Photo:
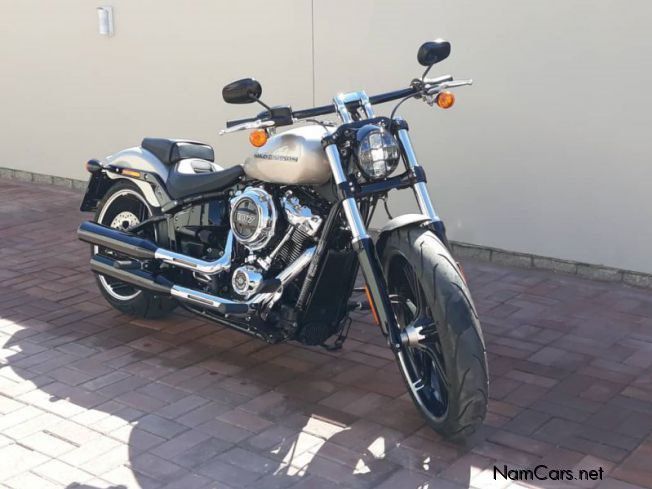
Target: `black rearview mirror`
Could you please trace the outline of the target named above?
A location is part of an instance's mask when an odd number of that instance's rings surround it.
[[[442,39],[439,39],[423,43],[418,51],[417,59],[420,64],[427,67],[431,66],[447,58],[450,54],[451,46],[449,42]]]
[[[247,78],[235,81],[225,86],[222,91],[223,98],[226,103],[237,104],[244,104],[256,102],[262,94],[262,88],[259,82],[252,78]]]

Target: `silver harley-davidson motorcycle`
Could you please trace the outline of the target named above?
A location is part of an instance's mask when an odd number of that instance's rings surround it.
[[[413,400],[433,428],[446,436],[465,437],[479,427],[486,413],[488,386],[486,354],[478,317],[459,266],[451,256],[443,224],[434,209],[426,187],[426,175],[413,150],[406,121],[394,115],[399,105],[414,98],[446,109],[455,101],[450,89],[472,83],[448,76],[425,78],[433,65],[449,56],[450,43],[438,40],[422,44],[417,59],[427,70],[407,88],[370,97],[363,91],[336,95],[330,105],[297,111],[288,106],[268,106],[261,100],[262,86],[252,78],[235,81],[221,91],[225,102],[235,104],[258,103],[266,109],[256,117],[228,122],[223,134],[249,129],[254,151],[242,164],[223,169],[214,162],[214,151],[207,143],[145,137],[141,145],[86,164],[91,176],[80,210],[96,212],[94,220],[81,223],[78,238],[92,245],[91,268],[96,274],[99,290],[112,306],[127,314],[150,318],[162,317],[179,305],[197,314],[272,343],[290,340],[330,348],[340,348],[348,330],[349,316],[352,310],[369,309],[387,340]],[[373,238],[367,230],[378,203],[382,203],[389,214],[386,198],[391,189],[413,189],[420,212],[391,218]],[[359,268],[363,273],[367,302],[351,301]],[[375,116],[373,105],[399,101],[389,117]],[[338,124],[317,118],[333,112],[340,118]],[[278,128],[302,124],[282,133]]]

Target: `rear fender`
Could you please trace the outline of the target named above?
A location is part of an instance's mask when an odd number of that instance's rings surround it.
[[[157,196],[152,182],[118,173],[122,170],[135,170],[151,177],[152,181],[165,182],[169,172],[168,168],[150,152],[140,147],[133,147],[118,152],[105,158],[100,164],[101,170],[94,172],[91,176],[81,207],[81,211],[94,211],[102,198],[116,180],[125,179],[131,181],[141,190],[147,201],[152,207],[160,208],[163,204]],[[160,195],[164,196],[164,192]]]
[[[114,183],[121,180],[128,180],[134,183],[141,190],[147,201],[153,208],[160,208],[161,205],[151,184],[143,180],[122,175],[105,170],[101,170],[91,174],[80,208],[81,212],[95,212],[99,203]]]

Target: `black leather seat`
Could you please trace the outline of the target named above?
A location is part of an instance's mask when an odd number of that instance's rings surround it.
[[[197,194],[220,190],[234,183],[244,175],[244,170],[242,166],[238,165],[218,171],[194,174],[190,173],[179,173],[176,165],[170,169],[166,184],[167,190],[170,196],[176,200]]]
[[[214,161],[214,153],[213,148],[209,145],[195,141],[171,139],[159,138],[144,138],[141,144],[141,147],[152,153],[162,162],[167,165],[172,165],[182,159],[197,158],[210,161]]]

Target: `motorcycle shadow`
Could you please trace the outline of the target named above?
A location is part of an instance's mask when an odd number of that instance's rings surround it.
[[[79,465],[97,477],[69,484],[69,488],[101,489],[180,487],[263,487],[267,488],[304,487],[377,487],[386,481],[393,488],[392,477],[404,487],[437,487],[437,473],[471,448],[446,443],[426,426],[405,394],[404,386],[390,357],[374,366],[363,363],[373,358],[360,352],[366,348],[385,348],[378,332],[365,322],[354,323],[349,342],[341,352],[333,353],[286,344],[269,345],[248,336],[180,314],[163,321],[137,321],[110,311],[85,319],[74,327],[80,338],[68,328],[52,327],[43,332],[29,334],[29,321],[25,330],[15,333],[5,346],[18,352],[7,360],[17,374],[28,373],[40,391],[49,395],[51,403],[63,400],[89,411],[99,412],[97,424],[86,426],[128,443],[128,454],[121,466],[103,473],[94,473],[91,460]],[[35,376],[30,361],[33,343],[48,347],[48,363],[77,371],[108,368],[112,371],[75,385],[68,385],[56,370]],[[92,348],[96,353],[72,361],[71,351]],[[462,476],[455,487],[469,487],[469,481]],[[84,321],[92,333],[84,335]],[[120,428],[108,432],[112,423]],[[472,471],[462,467],[459,473]]]

